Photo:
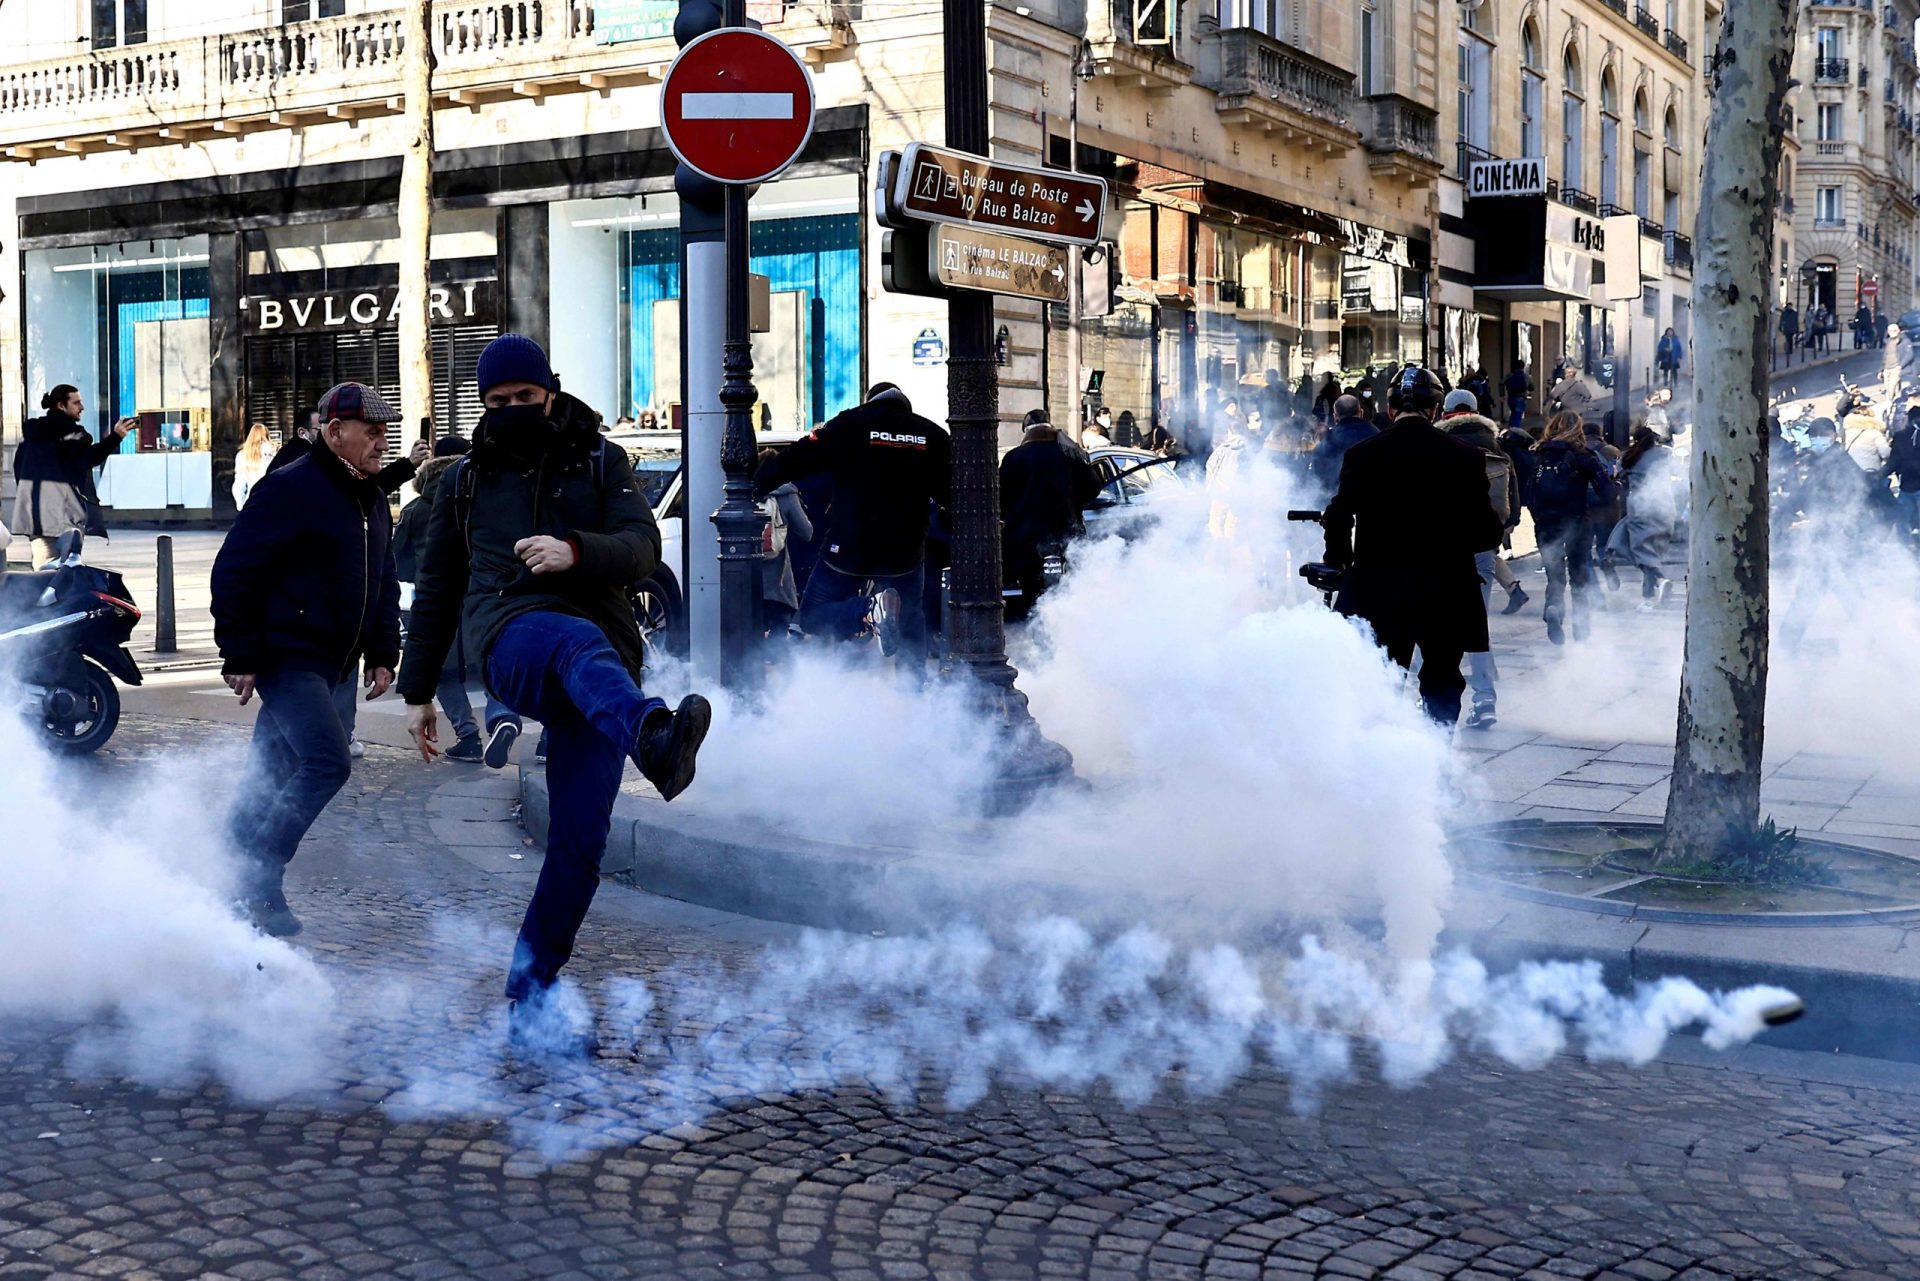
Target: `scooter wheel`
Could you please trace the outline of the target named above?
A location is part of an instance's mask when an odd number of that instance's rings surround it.
[[[115,731],[121,712],[121,701],[117,686],[109,674],[91,662],[82,663],[84,678],[82,687],[72,691],[77,706],[71,716],[54,719],[43,715],[40,719],[41,729],[50,747],[64,754],[81,755],[95,752],[109,740]]]

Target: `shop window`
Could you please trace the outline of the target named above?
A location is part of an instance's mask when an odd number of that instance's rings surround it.
[[[1646,288],[1642,294],[1643,316],[1650,319],[1657,319],[1660,313],[1660,291],[1653,288]]]
[[[610,420],[652,409],[664,423],[681,401],[679,203],[669,190],[641,196],[555,203],[549,209],[550,274],[556,285],[551,341],[557,369],[573,391]],[[802,434],[859,402],[864,361],[858,179],[842,176],[787,178],[763,187],[752,206],[751,270],[770,277],[772,331],[752,337],[756,387],[775,431]],[[569,305],[559,305],[560,281],[568,281]]]
[[[148,39],[147,0],[91,0],[91,43],[93,48],[102,49],[144,43]]]

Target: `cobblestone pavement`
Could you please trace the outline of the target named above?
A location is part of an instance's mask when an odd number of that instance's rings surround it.
[[[765,1089],[766,1073],[704,1079],[672,1070],[680,1055],[729,1037],[736,1062],[772,1064],[808,1034],[804,1012],[748,1011],[725,1028],[659,1026],[640,1055],[605,1055],[584,1069],[544,1069],[500,1061],[496,984],[538,852],[492,864],[452,853],[434,837],[432,798],[486,791],[479,771],[423,766],[376,745],[298,863],[290,891],[309,928],[301,941],[356,1004],[332,1088],[261,1108],[208,1083],[148,1088],[73,1074],[73,1027],[0,1028],[0,1278],[58,1276],[294,1278],[775,1277],[1428,1278],[1913,1277],[1920,1274],[1920,1183],[1914,1176],[1920,1077],[1867,1085],[1778,1053],[1760,1070],[1693,1051],[1638,1070],[1565,1058],[1532,1075],[1469,1059],[1406,1091],[1369,1083],[1331,1090],[1317,1115],[1292,1114],[1287,1081],[1258,1068],[1219,1096],[1191,1100],[1173,1089],[1134,1109],[1107,1097],[1001,1083],[964,1111],[854,1083]],[[689,910],[609,886],[574,962],[579,974],[643,976],[662,986],[709,966],[738,966],[791,930]],[[238,728],[131,715],[103,772],[110,777],[170,742],[238,735]],[[498,820],[499,850],[521,851],[514,830]]]

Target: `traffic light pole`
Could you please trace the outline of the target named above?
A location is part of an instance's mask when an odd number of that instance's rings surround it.
[[[992,799],[1007,809],[1048,785],[1072,775],[1072,759],[1068,751],[1044,737],[1032,718],[1005,651],[998,475],[998,387],[993,357],[992,294],[963,290],[950,299],[949,422],[952,438],[951,498],[952,592],[946,621],[950,661],[957,674],[970,676],[987,711],[1003,728],[1002,757]],[[988,75],[984,0],[942,0],[946,48],[945,86],[946,144],[953,149],[981,156],[989,154]]]

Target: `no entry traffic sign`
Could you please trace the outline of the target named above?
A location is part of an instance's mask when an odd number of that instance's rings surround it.
[[[682,48],[667,71],[661,97],[663,126],[672,151],[683,163],[716,182],[749,185],[769,180],[787,168],[804,150],[814,123],[814,99],[810,73],[802,61],[780,40],[752,28],[725,28],[702,35]]]

